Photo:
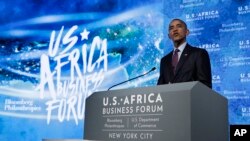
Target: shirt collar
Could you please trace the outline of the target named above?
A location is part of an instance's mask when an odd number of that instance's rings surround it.
[[[187,44],[187,42],[185,42],[179,46],[178,49],[181,51],[179,52],[183,52],[184,49]],[[177,48],[174,48],[174,50],[177,49]]]

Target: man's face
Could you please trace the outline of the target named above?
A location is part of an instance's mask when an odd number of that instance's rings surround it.
[[[169,33],[168,35],[170,39],[174,42],[184,42],[186,39],[186,37],[189,33],[189,31],[185,25],[185,24],[178,20],[174,20],[170,23],[169,28]]]

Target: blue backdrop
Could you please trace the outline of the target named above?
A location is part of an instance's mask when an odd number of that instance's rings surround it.
[[[146,72],[155,66],[157,70],[144,77],[114,88],[115,89],[155,86],[159,75],[159,67],[160,59],[172,49],[172,43],[167,37],[168,24],[172,18],[180,18],[186,21],[191,32],[187,40],[191,45],[206,49],[209,53],[212,65],[213,85],[213,90],[229,99],[229,124],[250,124],[250,118],[250,37],[249,32],[250,2],[245,0],[238,1],[230,0],[212,0],[208,2],[204,0],[125,0],[76,0],[72,1],[68,0],[61,1],[57,0],[52,1],[36,0],[13,0],[11,1],[0,1],[0,52],[1,56],[0,61],[0,140],[39,141],[43,138],[83,138],[83,132],[85,104],[85,99],[95,91],[106,90],[113,85]]]

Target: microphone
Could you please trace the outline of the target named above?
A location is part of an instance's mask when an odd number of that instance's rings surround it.
[[[153,67],[151,70],[143,74],[133,78],[127,80],[114,85],[108,88],[108,91],[112,88],[114,87],[122,84],[133,80],[146,75],[151,72],[155,70],[156,68],[157,67]]]

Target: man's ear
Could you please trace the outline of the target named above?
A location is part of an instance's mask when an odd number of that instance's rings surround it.
[[[171,39],[170,35],[168,33],[168,38]]]
[[[186,36],[188,36],[190,32],[188,28],[186,31]]]

